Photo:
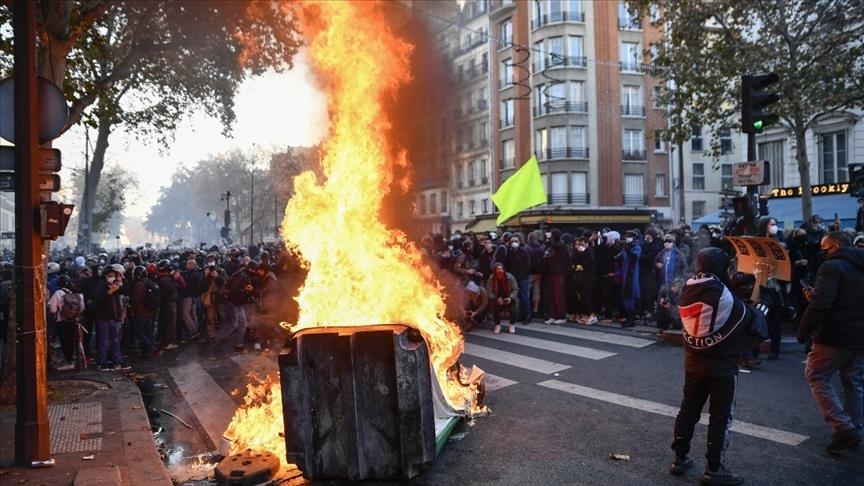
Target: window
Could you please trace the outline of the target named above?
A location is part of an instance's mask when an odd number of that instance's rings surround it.
[[[584,15],[583,11],[582,0],[565,0],[565,4],[567,9],[567,18],[571,20],[579,21],[580,22],[584,21]]]
[[[551,184],[549,198],[549,202],[553,204],[564,204],[568,203],[568,198],[569,194],[567,189],[568,175],[567,173],[562,172],[560,173],[555,173],[551,174],[550,183]]]
[[[622,104],[622,115],[640,116],[644,116],[644,112],[642,104],[641,86],[625,85],[622,88],[621,102]]]
[[[468,165],[468,177],[469,187],[475,185],[477,181],[477,161],[470,161]]]
[[[722,153],[731,153],[733,149],[731,131],[729,127],[724,127],[719,130],[719,139]]]
[[[502,169],[509,169],[515,167],[515,141],[512,139],[502,141]]]
[[[692,190],[705,190],[705,168],[704,163],[698,162],[694,162],[692,165]]]
[[[534,53],[530,54],[533,56],[536,55],[536,61],[534,65],[534,73],[542,71],[546,68],[546,54],[545,45],[543,41],[539,41],[534,43]]]
[[[846,132],[843,131],[821,134],[818,142],[820,146],[819,150],[821,170],[821,179],[820,183],[831,183],[848,181],[847,156]]]
[[[500,39],[501,45],[499,45],[499,49],[508,47],[512,45],[513,29],[513,25],[511,19],[508,19],[501,23],[500,28]]]
[[[625,129],[623,133],[623,150],[626,152],[635,152],[643,150],[643,146],[642,141],[643,139],[641,130]]]
[[[721,190],[728,190],[732,188],[733,184],[733,168],[732,164],[721,164]]]
[[[572,195],[571,203],[580,204],[587,204],[591,201],[588,200],[587,177],[587,173],[583,172],[575,172],[571,174],[571,197]]]
[[[639,20],[634,17],[628,10],[628,6],[626,0],[619,0],[618,5],[618,9],[619,27],[622,29],[640,29],[641,27]]]
[[[624,174],[624,204],[629,205],[641,205],[645,204],[644,185],[644,176],[641,174]]]
[[[576,103],[580,104],[584,103],[585,99],[584,82],[582,81],[569,81],[569,96],[568,98],[571,103]]]
[[[513,66],[511,63],[511,59],[507,58],[509,59],[504,59],[501,63],[501,83],[500,88],[504,88],[512,85],[513,81]]]
[[[488,214],[489,212],[489,200],[484,198],[481,201],[482,214]]]
[[[488,122],[482,121],[479,125],[480,145],[486,145],[488,142],[489,133],[488,126]]]
[[[655,197],[666,197],[666,174],[656,174],[655,177],[655,194],[654,192]]]
[[[582,36],[568,36],[568,65],[585,66],[587,61],[584,58],[584,44]]]
[[[705,201],[692,201],[692,219],[697,219],[703,217],[705,214]]]
[[[563,155],[567,142],[567,126],[557,126],[555,127],[551,127],[549,145],[553,153],[553,157],[556,153],[559,156]]]
[[[480,175],[482,184],[487,184],[488,182],[488,163],[486,159],[481,159],[480,162]],[[485,213],[485,208],[484,211]]]
[[[563,20],[562,7],[562,0],[548,0],[548,22],[559,22]]]
[[[555,83],[552,83],[547,86],[545,94],[548,105],[547,106],[550,112],[562,111],[565,106],[565,102],[567,101],[566,87],[566,83],[562,82]]]
[[[698,152],[703,151],[703,145],[702,130],[701,126],[695,126],[692,128],[691,147],[691,151]]]
[[[501,104],[501,128],[510,127],[514,125],[515,119],[515,105],[513,99],[504,100]]]
[[[641,51],[639,43],[623,42],[622,41],[620,54],[621,70],[624,71],[633,71],[638,72],[641,59]]]
[[[440,194],[440,211],[438,212],[444,213],[448,211],[447,197],[447,193],[442,191]]]
[[[488,72],[488,53],[484,52],[482,55],[481,66],[480,64],[481,72],[484,73],[484,74]]]
[[[549,60],[547,64],[549,66],[561,66],[565,64],[564,42],[563,37],[552,37],[547,39],[548,45],[548,56]]]
[[[470,200],[469,203],[469,215],[474,216],[476,213],[476,201],[474,200]]]
[[[458,201],[457,204],[457,217],[463,217],[464,215],[464,205],[463,201]]]
[[[664,130],[660,129],[654,129],[654,153],[665,153],[665,142],[663,139]]]
[[[665,107],[661,105],[660,101],[662,93],[662,86],[652,86],[652,107],[655,109],[662,109]]]
[[[464,185],[464,174],[463,165],[461,162],[457,162],[454,166],[454,171],[456,182],[457,188],[462,188]]]
[[[773,187],[784,187],[784,173],[783,169],[784,163],[784,146],[783,141],[762,143],[757,146],[758,150],[759,160],[767,160],[770,165],[770,182]]]
[[[426,205],[426,196],[422,194],[419,197],[419,214],[421,215],[425,215],[427,210]]]
[[[430,196],[430,200],[429,205],[430,213],[433,214],[440,213],[440,212],[437,207],[438,206],[437,201],[437,195],[435,194],[431,194]]]
[[[587,148],[586,139],[586,131],[584,126],[569,126],[569,132],[570,136],[568,146],[572,148]],[[587,153],[583,154],[576,154],[582,156],[587,157]]]
[[[548,158],[547,153],[549,147],[548,138],[548,131],[546,128],[543,128],[535,130],[535,152],[541,160]]]

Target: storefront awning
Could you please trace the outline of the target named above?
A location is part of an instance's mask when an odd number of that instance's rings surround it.
[[[497,227],[496,218],[479,218],[465,226],[465,231],[471,231],[477,233],[497,231]]]
[[[812,214],[821,216],[826,225],[833,222],[835,213],[839,216],[842,228],[855,226],[858,206],[857,199],[852,197],[848,194],[834,194],[830,195],[812,196]],[[768,198],[768,216],[775,218],[782,227],[789,228],[799,227],[803,221],[800,197],[780,197],[778,198]],[[722,223],[721,212],[716,211],[693,221],[694,229],[704,224],[709,225],[717,225]]]

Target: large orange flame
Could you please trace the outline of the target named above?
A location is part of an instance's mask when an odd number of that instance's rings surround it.
[[[393,185],[403,187],[403,181],[392,180],[395,169],[408,164],[404,151],[397,151],[387,140],[390,124],[383,111],[383,102],[410,79],[409,62],[412,46],[395,36],[378,2],[321,1],[303,3],[302,18],[305,34],[310,40],[309,53],[328,99],[332,133],[323,147],[322,176],[309,171],[294,178],[295,193],[286,208],[280,234],[299,251],[308,266],[308,276],[297,297],[301,313],[294,329],[317,326],[405,324],[419,329],[429,346],[434,372],[451,407],[460,413],[469,414],[476,405],[476,389],[458,384],[447,372],[463,351],[463,338],[457,326],[444,318],[445,304],[441,287],[416,247],[403,233],[380,222],[383,198]],[[232,452],[242,450],[252,442],[243,439],[246,435],[284,429],[278,416],[269,424],[252,424],[248,411],[238,410],[228,434],[236,441]],[[276,436],[280,449],[284,456],[284,438]],[[273,401],[253,399],[256,404]]]

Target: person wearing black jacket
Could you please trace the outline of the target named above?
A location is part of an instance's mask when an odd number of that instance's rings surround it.
[[[98,330],[98,357],[99,369],[105,371],[128,368],[123,359],[121,349],[121,345],[123,314],[123,305],[121,295],[122,280],[116,269],[112,266],[107,266],[104,270],[102,279],[97,282],[94,295],[95,318]]]
[[[755,310],[734,295],[728,287],[729,281],[728,273],[729,259],[723,251],[717,248],[710,247],[702,250],[696,256],[694,277],[686,282],[679,299],[679,310],[683,325],[685,380],[683,388],[683,399],[675,422],[672,446],[676,456],[670,468],[671,474],[680,475],[693,466],[693,461],[688,456],[695,427],[699,420],[705,403],[710,397],[707,452],[707,465],[701,478],[702,484],[736,485],[744,482],[741,477],[730,472],[723,466],[723,456],[727,447],[738,372],[738,356],[743,350],[751,349],[755,340],[767,338],[767,327],[762,313]]]
[[[201,295],[204,291],[204,280],[203,275],[194,257],[190,257],[185,264],[185,272],[183,276],[187,286],[181,290],[180,309],[180,315],[181,319],[184,324],[190,340],[196,339],[200,334],[200,326],[198,316],[198,308],[200,307]]]
[[[565,280],[570,264],[570,258],[568,250],[562,241],[562,232],[556,228],[550,232],[550,240],[547,246],[545,256],[548,281],[549,319],[544,323],[549,324],[566,324],[566,312]]]
[[[506,267],[511,274],[516,278],[519,289],[519,302],[520,306],[519,317],[525,326],[530,324],[533,315],[530,302],[531,266],[532,268],[531,256],[527,248],[521,244],[522,238],[522,233],[516,233],[511,238]]]
[[[810,301],[800,321],[797,338],[802,344],[811,339],[813,344],[807,358],[805,375],[817,405],[824,419],[833,429],[832,439],[826,448],[829,453],[834,454],[844,449],[853,447],[864,438],[864,388],[864,251],[852,248],[849,236],[841,231],[832,231],[822,238],[820,246],[827,257],[818,270]],[[845,406],[834,390],[832,379],[839,372],[845,399]]]

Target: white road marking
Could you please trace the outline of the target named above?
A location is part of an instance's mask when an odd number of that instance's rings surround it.
[[[538,385],[572,394],[606,402],[626,407],[653,413],[673,418],[677,416],[678,407],[659,403],[574,384],[568,383],[553,379],[538,383]],[[732,420],[731,431],[791,446],[797,446],[810,437],[802,435],[751,423]],[[703,413],[699,424],[708,425],[708,413]]]
[[[600,342],[636,348],[641,348],[656,343],[656,341],[612,333],[596,331],[591,331],[586,329],[557,326],[532,325],[525,328],[527,330],[549,334],[566,336],[580,339]]]
[[[486,373],[484,377],[484,381],[486,388],[487,392],[496,390],[519,383],[512,380],[488,373]]]
[[[464,354],[481,358],[545,374],[549,374],[562,371],[569,368],[571,366],[544,360],[487,347],[466,342],[464,346]]]
[[[169,369],[169,372],[180,390],[181,394],[215,446],[219,446],[223,435],[229,424],[237,407],[233,401],[207,372],[197,362]]]
[[[567,344],[515,334],[506,333],[496,334],[487,330],[477,330],[470,334],[488,338],[534,348],[546,351],[550,351],[587,359],[598,360],[610,357],[617,354],[609,352],[581,346]]]

